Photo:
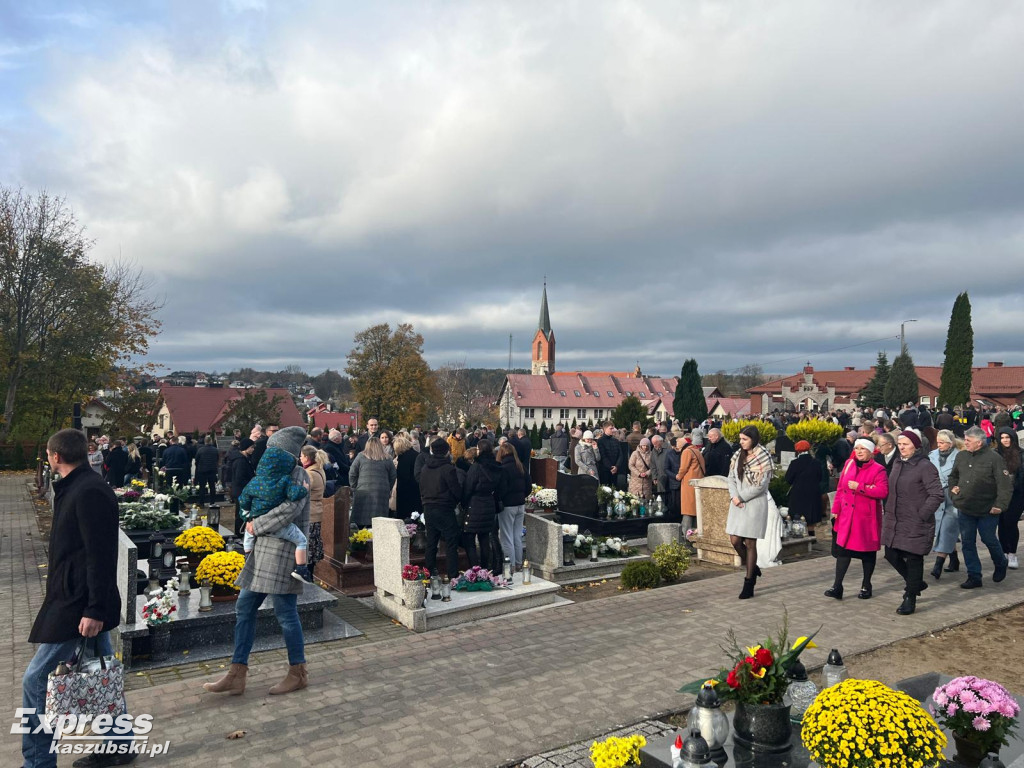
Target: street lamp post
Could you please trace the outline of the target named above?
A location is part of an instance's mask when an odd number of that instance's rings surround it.
[[[901,344],[900,353],[902,354],[905,349],[905,336],[904,327],[906,323],[916,322],[916,319],[909,319],[901,322],[901,327],[900,338]]]

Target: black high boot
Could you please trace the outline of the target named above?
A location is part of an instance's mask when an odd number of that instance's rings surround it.
[[[943,568],[945,557],[937,557],[933,568],[931,571],[931,576],[937,580],[939,580],[941,576]]]
[[[955,572],[959,571],[960,563],[957,550],[955,550],[948,556],[948,563],[944,570],[947,572]]]
[[[754,595],[754,589],[756,578],[744,578],[743,587],[738,599],[751,599]]]

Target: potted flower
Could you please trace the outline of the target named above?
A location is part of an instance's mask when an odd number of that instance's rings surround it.
[[[823,768],[898,768],[914,765],[930,768],[942,764],[942,750],[946,744],[946,738],[935,722],[914,698],[875,681],[848,679],[821,691],[803,715],[801,739],[811,758]]]
[[[788,618],[784,618],[777,637],[766,639],[763,644],[744,648],[740,646],[732,629],[727,633],[728,645],[726,649],[734,660],[732,666],[721,669],[712,679],[693,681],[679,691],[696,695],[705,682],[713,686],[720,699],[735,701],[734,738],[737,743],[756,752],[779,753],[790,748],[790,705],[783,702],[789,682],[786,672],[807,646],[816,647],[811,640],[817,632],[808,637],[801,637],[790,646],[788,640]]]
[[[531,494],[526,497],[526,506],[533,509],[556,509],[558,504],[557,491],[554,489],[544,488],[540,486],[534,485]]]
[[[1001,685],[993,681],[972,676],[957,677],[935,690],[932,697],[934,704],[932,711],[939,723],[952,732],[956,746],[958,761],[967,766],[976,766],[987,753],[999,753],[1000,747],[1008,745],[1008,738],[1014,735],[1018,722],[1019,706],[1013,696]]]
[[[422,607],[425,598],[426,586],[430,578],[430,571],[425,567],[410,564],[406,564],[402,570],[403,585],[405,592],[403,599],[407,606],[415,608]]]
[[[169,649],[170,633],[169,624],[177,610],[177,601],[176,596],[178,588],[177,580],[173,578],[167,582],[166,587],[156,589],[149,593],[149,599],[142,609],[142,616],[148,627],[151,660],[157,660],[163,658]]]
[[[413,550],[419,552],[424,552],[426,548],[425,514],[414,510],[406,524],[406,528],[408,533],[412,539],[410,545]]]
[[[196,578],[200,583],[207,579],[212,587],[211,600],[224,602],[236,599],[239,589],[235,585],[235,581],[245,565],[245,558],[241,553],[230,551],[219,551],[208,555],[202,559],[195,572]]]
[[[354,557],[362,561],[368,561],[372,560],[372,540],[373,536],[372,529],[366,528],[354,532],[349,538],[349,553]]]
[[[175,538],[175,546],[186,553],[189,564],[193,569],[197,568],[204,556],[224,549],[225,543],[221,535],[207,526],[195,526],[186,530]]]
[[[639,751],[647,744],[644,736],[637,734],[627,737],[611,737],[601,742],[593,742],[590,751],[590,758],[594,765],[603,768],[621,768],[632,765],[641,766]]]

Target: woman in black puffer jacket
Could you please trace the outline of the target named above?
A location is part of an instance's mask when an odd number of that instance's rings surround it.
[[[482,439],[477,446],[477,457],[467,473],[463,489],[463,506],[468,511],[464,530],[468,535],[464,540],[470,565],[479,565],[494,572],[499,564],[494,562],[489,541],[490,534],[495,528],[501,499],[507,491],[506,476],[495,459],[491,442]],[[477,541],[480,546],[479,557],[477,551]]]

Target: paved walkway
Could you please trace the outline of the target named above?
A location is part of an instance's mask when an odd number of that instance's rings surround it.
[[[1013,571],[1004,583],[965,593],[948,577],[929,589],[913,617],[895,616],[901,590],[894,573],[883,562],[875,578],[875,600],[830,601],[820,595],[831,580],[832,559],[819,557],[767,571],[754,600],[737,601],[742,576],[737,574],[416,635],[407,633],[374,642],[344,641],[307,648],[311,687],[302,694],[270,698],[265,691],[285,673],[284,660],[255,661],[244,697],[225,698],[203,693],[197,679],[181,680],[137,688],[129,696],[130,711],[154,715],[154,739],[170,741],[170,755],[154,764],[183,765],[200,761],[227,766],[392,766],[488,768],[550,750],[683,707],[686,702],[675,690],[684,682],[705,675],[724,662],[719,645],[728,626],[743,640],[757,641],[773,628],[787,609],[793,635],[805,634],[824,624],[816,648],[804,653],[808,665],[822,664],[830,646],[839,647],[847,657],[1024,602],[1024,573]],[[31,653],[24,639],[39,601],[41,552],[23,478],[0,477],[0,605],[10,609],[3,618],[10,645],[3,661],[2,695],[11,712],[20,700],[20,672]],[[17,737],[4,735],[0,752],[1,765],[17,765]],[[248,732],[241,740],[225,740],[236,728]]]

